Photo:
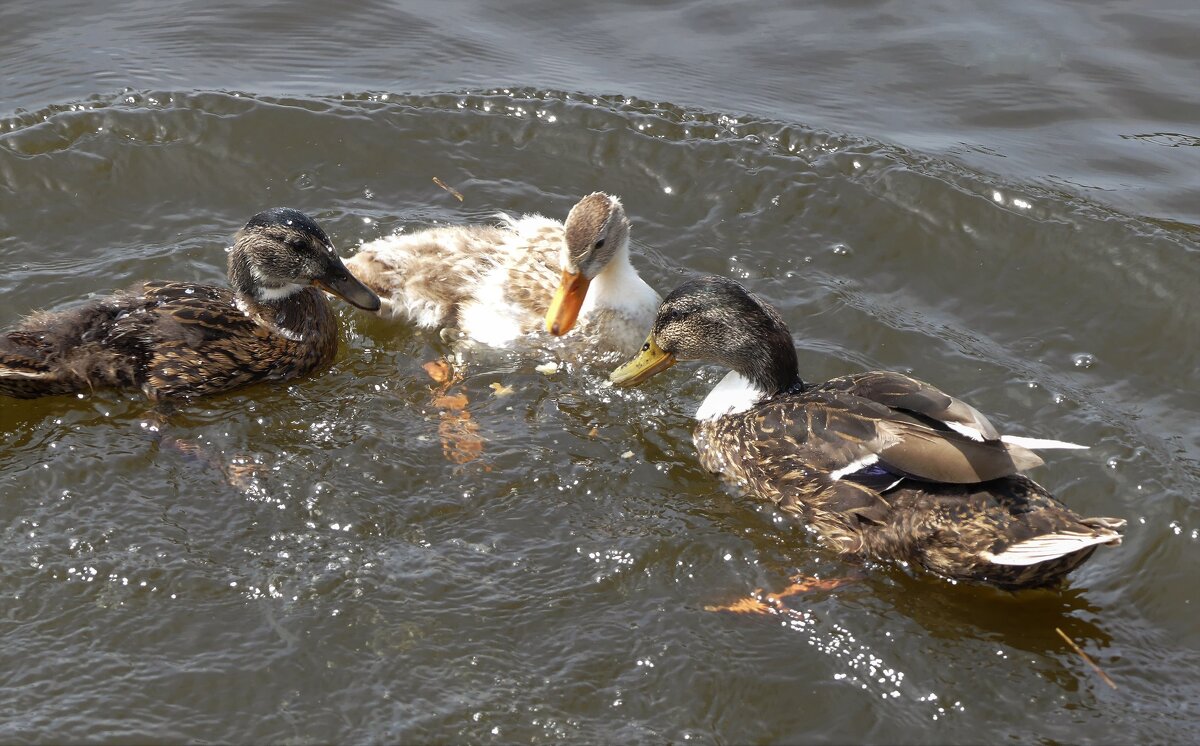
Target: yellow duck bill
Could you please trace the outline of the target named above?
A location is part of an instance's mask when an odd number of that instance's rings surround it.
[[[563,270],[560,284],[553,298],[546,316],[546,329],[551,335],[558,336],[565,334],[571,330],[575,324],[586,295],[590,281],[582,272],[570,273]]]
[[[656,343],[651,334],[637,356],[612,372],[609,377],[613,384],[619,386],[634,386],[639,384],[674,365],[676,361],[674,355],[663,351]]]

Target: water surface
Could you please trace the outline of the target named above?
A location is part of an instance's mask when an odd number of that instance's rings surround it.
[[[281,386],[262,386],[190,404],[159,430],[144,401],[117,395],[0,403],[0,594],[7,600],[0,626],[0,739],[50,741],[930,742],[1192,740],[1198,725],[1200,630],[1194,609],[1200,556],[1197,236],[1195,15],[1165,3],[953,4],[668,2],[581,6],[529,1],[497,9],[474,3],[255,6],[178,3],[7,3],[0,12],[4,110],[0,112],[0,325],[149,277],[224,282],[224,246],[251,213],[281,203],[312,213],[346,255],[364,240],[433,224],[487,220],[498,210],[563,216],[579,195],[599,188],[621,195],[633,222],[639,270],[663,292],[697,271],[734,275],[779,307],[793,330],[809,380],[878,367],[907,371],[967,398],[1006,431],[1091,444],[1091,450],[1055,454],[1035,476],[1081,513],[1129,518],[1126,545],[1098,552],[1060,592],[1003,593],[837,560],[794,523],[723,488],[695,464],[688,417],[721,371],[682,365],[635,392],[605,388],[604,371],[573,367],[546,377],[529,357],[497,353],[475,359],[461,387],[484,442],[482,458],[463,465],[444,458],[434,397],[420,364],[447,353],[442,340],[339,308],[345,342],[331,370]],[[794,600],[790,614],[756,618],[706,611],[799,574],[850,581]],[[1110,690],[1054,632],[1070,634],[1119,685]],[[431,181],[436,176],[465,195],[462,203]]]

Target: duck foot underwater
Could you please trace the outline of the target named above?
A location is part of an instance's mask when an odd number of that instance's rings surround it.
[[[438,410],[439,420],[438,432],[445,458],[455,464],[463,465],[479,459],[482,455],[485,440],[479,433],[479,425],[467,409],[469,398],[465,393],[451,393],[451,389],[463,383],[463,371],[444,358],[426,363],[421,367],[437,385],[431,389],[431,403]],[[491,469],[485,465],[484,470]]]
[[[160,450],[176,452],[187,459],[221,475],[224,482],[241,494],[248,495],[259,491],[259,483],[265,468],[246,456],[236,456],[230,459],[224,458],[223,454],[214,454],[204,446],[194,441],[176,437],[163,433],[157,440]]]
[[[783,599],[792,596],[814,592],[827,592],[858,581],[863,577],[828,578],[824,579],[810,576],[797,575],[790,578],[790,584],[780,592],[770,593],[761,588],[757,588],[749,595],[727,605],[705,606],[706,611],[748,614],[772,614],[785,613],[794,611],[783,603]]]
[[[247,495],[259,492],[259,480],[263,475],[264,467],[252,458],[244,456],[226,457],[222,454],[214,454],[209,448],[193,440],[177,437],[170,432],[171,419],[178,410],[174,402],[159,402],[141,420],[141,427],[161,452],[170,452],[178,454],[188,461],[220,475],[221,480],[241,494]]]

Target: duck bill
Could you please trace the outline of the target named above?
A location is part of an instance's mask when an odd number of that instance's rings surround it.
[[[671,367],[677,362],[674,355],[663,351],[650,335],[637,356],[612,372],[609,377],[613,384],[619,386],[635,386]]]
[[[560,283],[551,303],[546,318],[546,329],[551,335],[558,336],[565,334],[571,330],[575,324],[586,295],[590,280],[580,272],[572,273],[563,270]]]
[[[350,304],[363,310],[374,312],[380,310],[381,302],[377,295],[348,271],[345,266],[338,262],[325,275],[312,279],[312,284],[324,291],[340,298]]]

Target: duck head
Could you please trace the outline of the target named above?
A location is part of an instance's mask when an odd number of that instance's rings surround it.
[[[283,300],[310,286],[315,286],[361,309],[374,312],[380,308],[380,300],[373,292],[350,274],[325,233],[315,221],[300,211],[289,208],[272,208],[253,216],[236,235],[228,266],[230,285],[240,294],[260,303]]]
[[[628,263],[628,247],[630,232],[630,224],[619,198],[597,192],[584,197],[571,210],[564,224],[565,240],[560,259],[562,274],[560,284],[550,305],[546,318],[546,331],[555,336],[563,335],[573,328],[585,299],[590,283],[616,260]]]
[[[796,353],[791,334],[777,311],[731,279],[715,276],[706,276],[685,282],[673,291],[661,304],[651,332],[637,356],[611,373],[610,378],[615,385],[630,386],[637,385],[682,360],[696,360],[717,363],[737,372],[767,395],[774,395],[793,388],[800,383]]]

